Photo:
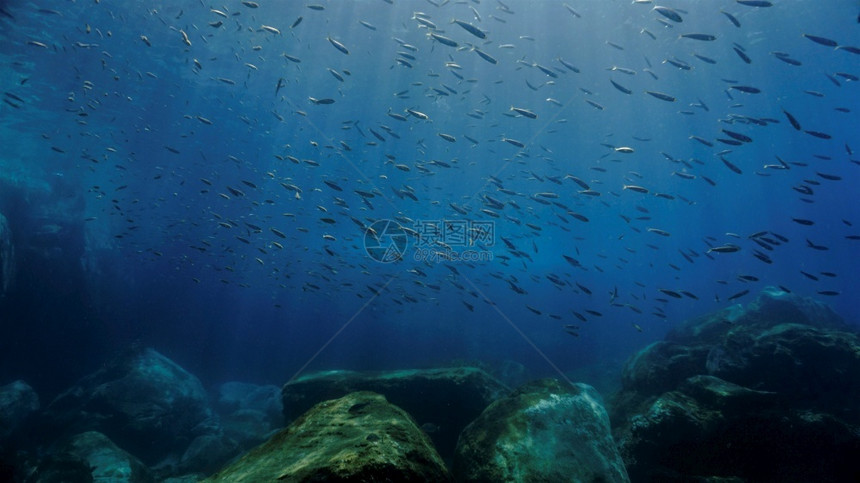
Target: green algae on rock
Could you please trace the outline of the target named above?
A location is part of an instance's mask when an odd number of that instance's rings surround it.
[[[451,476],[429,439],[406,412],[386,400],[383,396],[367,391],[349,393],[340,399],[320,402],[286,428],[207,480],[209,482],[237,482],[281,481],[288,482],[329,481],[357,481],[438,482],[451,481]]]
[[[382,395],[393,404],[405,410],[422,426],[432,430],[428,431],[439,453],[446,459],[452,457],[459,433],[492,402],[510,392],[509,388],[484,371],[474,367],[451,367],[447,368],[401,370],[378,372],[331,371],[316,373],[301,377],[285,385],[282,391],[284,416],[287,423],[306,411],[313,405],[322,401],[338,398],[355,391],[371,391]]]

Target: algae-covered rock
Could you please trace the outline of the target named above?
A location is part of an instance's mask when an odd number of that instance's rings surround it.
[[[355,391],[371,391],[384,395],[387,400],[408,412],[430,435],[439,453],[448,459],[453,453],[460,431],[480,414],[491,402],[510,392],[508,388],[481,369],[470,367],[451,367],[434,369],[375,372],[330,371],[307,375],[285,385],[282,390],[284,414],[287,423],[318,402],[338,398]]]
[[[341,398],[317,404],[288,427],[274,436],[207,480],[211,482],[249,482],[272,481],[297,482],[324,481],[337,482],[380,481],[405,482],[450,481],[451,477],[429,439],[406,412],[390,403],[381,395],[365,391],[348,394]]]
[[[494,402],[472,423],[461,433],[454,461],[454,474],[457,481],[494,482],[508,481],[531,482],[580,481],[629,482],[625,468],[610,433],[609,420],[600,397],[591,387],[584,384],[567,385],[553,379],[546,379],[527,384],[511,395]]]
[[[195,438],[204,434],[217,434],[220,430],[217,418],[209,407],[207,395],[198,379],[164,356],[152,349],[133,348],[107,364],[101,369],[81,379],[77,384],[60,395],[49,405],[44,416],[46,430],[55,435],[70,435],[85,431],[98,431],[148,464],[153,464],[168,456],[181,455]]]

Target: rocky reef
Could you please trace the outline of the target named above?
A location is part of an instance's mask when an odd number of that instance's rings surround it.
[[[326,481],[339,482],[356,481],[439,482],[450,481],[451,477],[428,437],[405,411],[391,404],[381,395],[366,391],[349,394],[341,398],[320,403],[314,406],[291,425],[206,481],[212,482],[265,481],[305,482],[310,481]]]
[[[131,347],[42,406],[35,390],[21,380],[0,387],[0,479],[40,482],[107,481],[186,483],[210,477],[211,481],[618,481],[860,481],[860,468],[853,462],[860,448],[860,335],[823,303],[770,288],[745,308],[738,305],[685,322],[629,359],[623,370],[620,390],[610,399],[609,417],[598,392],[584,384],[547,378],[524,384],[513,392],[483,370],[468,366],[379,372],[326,371],[301,377],[282,386],[229,382],[205,390],[199,379],[151,348]]]
[[[28,481],[51,482],[90,481],[107,481],[119,483],[153,483],[157,481],[152,472],[139,460],[120,448],[104,435],[94,431],[88,431],[60,441],[51,448],[50,455],[44,459],[30,476]]]
[[[615,396],[612,415],[621,452],[633,481],[715,481],[720,478],[741,481],[860,481],[860,470],[853,460],[860,451],[860,407],[855,403],[860,395],[860,337],[824,304],[775,289],[767,289],[745,309],[738,305],[687,322],[670,332],[664,340],[650,345],[631,358],[624,369],[622,390]]]
[[[459,433],[492,402],[510,392],[508,388],[484,371],[473,367],[452,367],[447,368],[377,372],[329,371],[307,375],[285,385],[282,390],[285,421],[290,421],[309,409],[312,405],[358,391],[371,391],[384,395],[387,400],[408,412],[431,437],[439,452],[446,459],[452,458]]]
[[[148,465],[170,464],[191,471],[203,471],[217,467],[226,456],[236,451],[235,445],[223,437],[218,416],[211,410],[207,393],[198,379],[158,352],[147,348],[132,348],[107,364],[102,369],[81,379],[78,383],[61,394],[48,405],[42,419],[42,432],[60,436],[69,436],[86,431],[98,431],[122,448],[139,458]]]
[[[453,470],[458,481],[481,482],[520,481],[594,481],[629,482],[626,471],[611,435],[608,417],[601,398],[592,387],[582,384],[567,384],[554,379],[545,379],[526,384],[507,397],[495,401],[461,433],[457,447]]]

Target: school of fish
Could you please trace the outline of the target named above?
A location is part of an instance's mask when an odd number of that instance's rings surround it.
[[[320,2],[189,0],[159,6],[95,0],[42,7],[7,1],[0,10],[4,42],[19,50],[3,77],[3,114],[37,133],[38,157],[72,165],[88,183],[87,223],[109,225],[114,245],[146,263],[161,263],[200,286],[226,284],[248,289],[369,300],[402,314],[451,302],[459,313],[495,317],[494,307],[519,320],[543,320],[577,338],[603,317],[625,318],[639,332],[669,318],[672,304],[734,303],[770,284],[822,297],[846,296],[840,278],[860,249],[856,194],[860,160],[857,153],[860,30],[849,2],[836,2],[851,22],[830,32],[770,22],[820,8],[816,2],[728,0],[660,5],[648,0],[540,2],[541,17],[532,18],[529,3],[504,0]],[[424,247],[435,258],[379,264],[365,253],[365,238],[381,239],[372,224],[394,219],[413,247]],[[494,233],[465,232],[459,248],[425,230],[455,229],[445,221],[493,222]],[[40,65],[67,72],[67,86],[40,82]],[[492,260],[451,261],[452,249],[492,252]],[[603,37],[588,25],[606,21],[615,27]],[[534,292],[554,293],[552,302]]]

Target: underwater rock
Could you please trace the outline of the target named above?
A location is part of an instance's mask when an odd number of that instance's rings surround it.
[[[746,330],[754,329],[763,330],[777,325],[790,323],[842,330],[851,330],[847,323],[827,305],[815,299],[785,292],[773,287],[767,287],[759,295],[756,300],[744,307],[739,304],[732,305],[719,311],[686,321],[670,331],[666,337],[667,341],[681,344],[696,345],[719,343],[728,333],[742,327]]]
[[[234,439],[230,438],[226,433],[208,433],[197,436],[188,446],[177,463],[163,464],[157,469],[163,474],[182,474],[194,472],[209,474],[217,470],[226,462],[240,453],[241,449]]]
[[[453,455],[459,433],[493,401],[510,392],[507,387],[482,370],[472,367],[454,367],[420,370],[403,370],[380,372],[327,371],[304,376],[285,385],[282,390],[285,421],[290,421],[318,402],[334,399],[355,391],[372,391],[383,395],[393,404],[407,411],[430,436],[440,454],[447,459]]]
[[[696,374],[701,374],[709,351],[705,348],[695,347],[664,341],[658,341],[647,347],[632,357],[625,363],[622,375],[622,385],[626,390],[636,390],[639,394],[656,395],[673,388],[679,383]]]
[[[103,481],[137,483],[146,483],[155,482],[155,478],[146,466],[136,458],[117,446],[106,436],[98,432],[91,431],[76,435],[58,448],[52,461],[66,461],[77,459],[90,468],[91,481]],[[40,481],[52,481],[50,480],[40,479]],[[53,480],[57,481],[69,481],[67,480]]]
[[[593,388],[584,384],[567,385],[553,379],[545,379],[527,384],[518,389],[512,395],[495,401],[472,423],[461,434],[455,455],[453,472],[457,481],[493,482],[506,481],[603,481],[620,482],[629,481],[625,468],[611,435],[608,417],[600,397]]]
[[[234,440],[243,448],[249,448],[266,440],[274,430],[283,427],[283,408],[281,400],[280,388],[274,385],[267,385],[261,386],[253,384],[238,382],[227,382],[217,387],[214,407],[218,411],[225,435]]]
[[[283,409],[281,398],[281,389],[275,385],[258,385],[240,382],[227,382],[217,387],[217,395],[215,407],[221,414],[228,414],[240,410],[254,410],[262,413],[273,420],[278,426],[282,425]]]
[[[704,481],[708,478],[737,478],[741,481],[858,481],[860,471],[853,460],[860,451],[860,437],[856,428],[829,414],[785,408],[778,402],[778,394],[748,389],[710,376],[696,376],[683,383],[678,390],[664,393],[642,412],[633,417],[621,433],[619,441],[632,481]]]
[[[15,252],[8,221],[2,213],[0,213],[0,298],[7,294],[11,287],[15,277]]]
[[[26,422],[29,416],[40,408],[39,398],[34,389],[23,381],[19,380],[0,387],[0,445],[4,442],[19,428]]]
[[[852,402],[860,400],[860,337],[823,303],[769,288],[744,309],[736,306],[686,322],[668,334],[666,340],[647,347],[628,361],[622,380],[623,388],[614,399],[612,418],[616,425],[616,439],[633,481],[688,481],[716,477],[758,481],[858,481],[860,474],[850,455],[860,454],[860,409]]]
[[[389,402],[381,395],[366,391],[349,394],[339,399],[322,402],[316,405],[285,429],[277,433],[271,438],[207,480],[211,482],[264,481],[306,482],[311,481],[359,481],[436,482],[451,481],[451,477],[429,439],[406,412]]]
[[[284,425],[274,423],[268,415],[260,411],[251,409],[241,409],[234,412],[224,415],[220,417],[224,435],[237,443],[241,448],[246,449],[256,445],[267,439],[273,431],[282,427]]]
[[[120,446],[150,465],[172,455],[181,455],[196,437],[205,434],[219,434],[220,427],[217,417],[209,407],[206,393],[198,379],[164,356],[152,349],[135,347],[108,363],[101,369],[83,378],[75,385],[57,397],[47,408],[44,417],[47,431],[54,436],[94,430],[104,434]]]

